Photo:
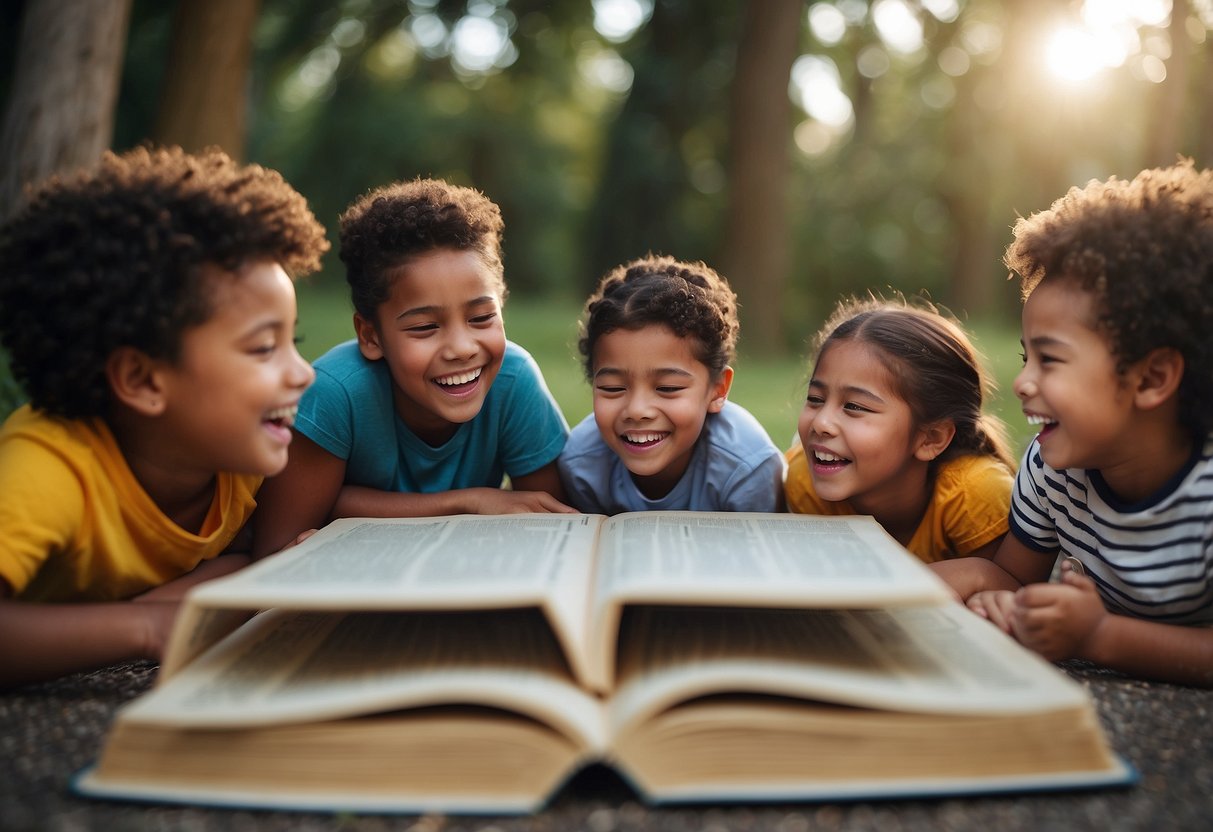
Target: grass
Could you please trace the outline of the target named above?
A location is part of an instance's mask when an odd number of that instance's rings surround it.
[[[504,319],[509,338],[524,347],[535,357],[553,394],[569,422],[573,425],[591,411],[591,391],[583,376],[576,344],[580,300],[568,298],[510,298],[505,307]],[[787,447],[795,436],[797,420],[803,400],[808,367],[802,356],[763,358],[746,355],[743,350],[735,364],[736,375],[729,398],[747,408],[761,423],[778,446]],[[1010,390],[1011,381],[1019,368],[1019,331],[1002,324],[977,324],[969,328],[998,386],[990,410],[1007,422],[1014,450],[1021,449],[1032,435]],[[334,345],[352,337],[351,309],[344,285],[301,283],[298,288],[300,309],[300,331],[304,337],[299,349],[311,361]]]

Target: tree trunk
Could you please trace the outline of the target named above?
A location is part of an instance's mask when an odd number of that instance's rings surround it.
[[[1189,12],[1188,0],[1173,0],[1169,32],[1171,43],[1171,58],[1166,62],[1167,72],[1165,80],[1155,89],[1144,149],[1144,167],[1164,167],[1174,164],[1182,150],[1188,104],[1193,46],[1185,25]]]
[[[7,218],[20,206],[25,188],[58,173],[66,173],[95,163],[111,142],[115,107],[129,18],[130,0],[31,0],[26,6],[9,100],[0,131],[0,159],[5,160],[0,172],[0,219]]]
[[[755,352],[771,354],[783,349],[782,304],[792,256],[787,199],[787,184],[790,168],[791,101],[787,92],[791,69],[797,53],[803,6],[802,0],[770,0],[746,4],[731,96],[728,184],[729,198],[724,243],[720,260],[725,274],[740,298],[745,345]]]
[[[155,142],[182,146],[188,151],[197,151],[216,144],[235,158],[243,158],[246,136],[247,89],[252,47],[252,32],[259,8],[259,0],[180,0],[174,20],[171,50],[154,135]]]

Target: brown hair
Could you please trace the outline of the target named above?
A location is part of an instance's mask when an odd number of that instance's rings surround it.
[[[1185,367],[1178,394],[1180,422],[1198,441],[1213,429],[1213,244],[1213,170],[1198,171],[1190,159],[1168,168],[1142,171],[1130,181],[1113,178],[1070,190],[1047,210],[1018,220],[1003,262],[1022,278],[1022,295],[1026,298],[1042,280],[1067,280],[1092,296],[1097,319],[1091,324],[1105,335],[1121,370],[1160,347],[1175,348],[1183,357]]]
[[[1013,470],[1016,462],[1008,447],[1005,426],[999,418],[984,411],[984,402],[993,387],[976,350],[962,328],[933,305],[923,300],[920,306],[873,297],[843,300],[814,340],[815,363],[835,342],[852,341],[871,346],[890,374],[899,396],[908,404],[916,426],[947,420],[955,424],[955,434],[946,450],[932,464],[967,454],[993,456]]]
[[[719,378],[725,367],[733,360],[739,331],[736,296],[724,278],[703,262],[682,262],[668,256],[649,255],[615,268],[601,279],[596,290],[587,301],[580,325],[581,335],[578,344],[587,378],[593,375],[593,349],[599,338],[617,329],[636,330],[649,325],[666,325],[677,337],[692,339],[695,358],[707,367],[712,378]]]

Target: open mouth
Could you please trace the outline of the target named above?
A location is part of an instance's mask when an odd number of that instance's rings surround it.
[[[267,422],[276,427],[286,429],[291,428],[294,424],[298,409],[297,405],[279,407],[270,411],[263,417],[263,421]]]
[[[482,372],[483,367],[435,378],[432,381],[446,392],[456,394],[468,392],[475,387]]]
[[[1048,433],[1058,424],[1057,420],[1039,413],[1029,412],[1025,411],[1025,417],[1028,424],[1032,426],[1037,426],[1041,435]]]
[[[669,436],[669,432],[644,432],[642,433],[621,434],[620,438],[622,442],[629,446],[637,448],[644,448],[651,447],[660,443]]]
[[[840,470],[851,463],[850,459],[841,456],[825,450],[813,449],[811,455],[814,469],[820,472],[828,472]]]

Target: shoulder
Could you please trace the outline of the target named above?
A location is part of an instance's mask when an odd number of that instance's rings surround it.
[[[497,376],[511,376],[534,375],[539,374],[539,366],[536,362],[534,357],[522,347],[512,341],[506,341],[506,351],[501,360],[501,370],[497,371]]]
[[[29,461],[38,458],[67,460],[102,456],[99,451],[111,447],[117,452],[116,446],[107,428],[100,421],[69,419],[50,416],[24,405],[11,414],[0,430],[0,445],[6,460],[17,454]]]
[[[595,457],[614,454],[604,442],[592,412],[571,429],[568,439],[561,454],[561,460],[565,462],[587,457]]]
[[[1014,476],[1011,470],[998,459],[985,455],[965,455],[943,462],[936,473],[936,490],[949,492],[964,491],[973,488],[998,488],[1010,491]]]
[[[313,365],[317,373],[317,380],[327,377],[341,383],[357,379],[363,376],[372,376],[377,374],[382,361],[370,361],[363,356],[356,340],[349,340],[333,347],[315,361]]]
[[[720,413],[709,415],[705,423],[704,433],[708,441],[719,454],[733,456],[739,459],[752,460],[756,455],[760,457],[777,456],[782,460],[783,454],[775,445],[758,420],[743,407],[727,400]]]

